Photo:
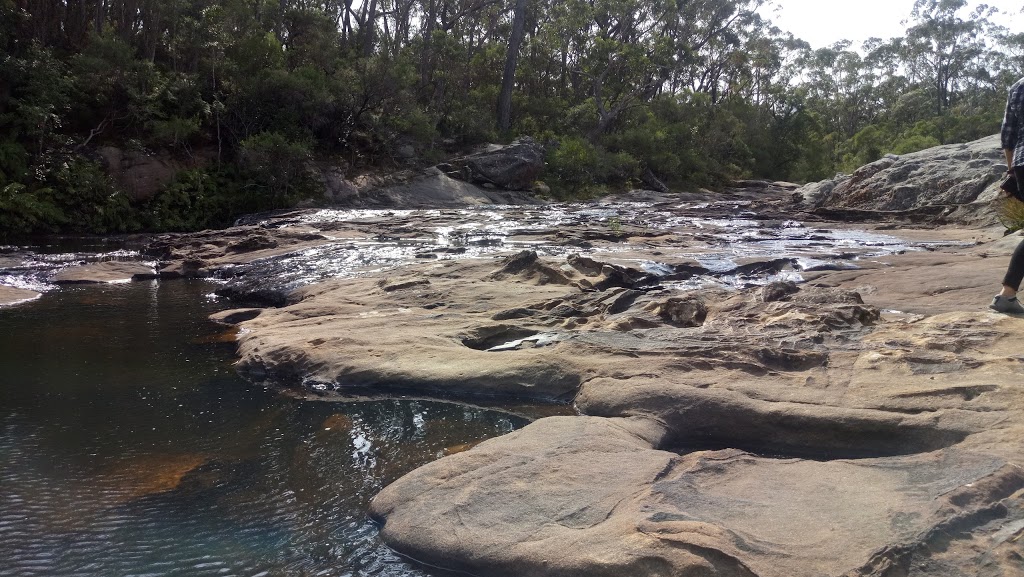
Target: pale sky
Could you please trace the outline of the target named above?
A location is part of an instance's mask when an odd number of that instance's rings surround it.
[[[827,46],[839,40],[846,39],[853,41],[853,49],[859,48],[861,43],[871,37],[886,39],[903,35],[905,28],[899,23],[909,18],[915,0],[774,0],[774,6],[762,8],[761,13],[771,19],[776,26],[808,42],[815,49]],[[991,0],[984,3],[997,8],[1008,14],[997,17],[1000,24],[1018,32],[1024,24],[1024,15],[1020,14],[1022,0]],[[971,0],[968,7],[958,14],[966,18],[980,2]]]

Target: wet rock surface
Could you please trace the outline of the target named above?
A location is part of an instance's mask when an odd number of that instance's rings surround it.
[[[256,216],[225,232],[166,236],[149,247],[163,278],[210,277],[223,283],[218,292],[248,307],[220,313],[216,321],[238,325],[238,369],[253,381],[291,389],[309,399],[408,394],[508,402],[523,398],[572,403],[580,415],[543,418],[509,435],[454,450],[383,489],[371,506],[386,541],[399,552],[444,567],[482,575],[581,576],[721,575],[750,577],[1020,575],[1024,553],[1024,390],[1019,340],[1024,320],[985,310],[1020,234],[1003,237],[1001,229],[937,227],[936,222],[984,213],[982,198],[954,194],[932,206],[925,197],[897,202],[882,192],[861,204],[846,192],[807,196],[800,211],[792,206],[793,184],[755,182],[717,196],[640,192],[594,204],[390,210],[308,210]],[[989,171],[996,161],[969,148],[935,152],[956,170]],[[825,220],[833,209],[887,221],[860,228]],[[866,182],[900,165],[891,158],[857,177]],[[928,216],[931,224],[917,229],[906,222]]]
[[[981,559],[1002,571],[1013,564],[1024,525],[1024,398],[1015,336],[1024,321],[983,310],[1017,237],[1001,238],[996,230],[934,229],[858,232],[843,227],[756,218],[746,205],[710,208],[726,214],[699,216],[701,209],[683,203],[671,207],[627,204],[534,213],[520,207],[492,212],[351,214],[345,224],[323,213],[265,232],[312,225],[324,236],[343,233],[347,240],[238,265],[234,274],[289,279],[278,307],[225,313],[219,320],[240,323],[238,369],[253,381],[294,387],[311,397],[410,393],[473,398],[530,398],[573,402],[581,416],[544,418],[515,433],[454,453],[401,479],[381,493],[371,506],[387,542],[401,552],[437,565],[487,575],[625,575],[703,574],[775,576],[806,575],[896,575],[910,565],[917,575],[942,575]],[[369,239],[382,251],[322,278],[302,274],[318,257],[337,263],[338,246],[356,247]],[[495,227],[462,221],[464,235],[454,244],[452,220],[468,214]]]
[[[91,263],[64,269],[55,274],[52,280],[57,284],[82,284],[128,282],[135,280],[144,280],[158,278],[155,270],[150,264],[139,262],[129,262],[107,261],[109,262]]]
[[[0,285],[0,306],[9,306],[29,301],[39,297],[42,293],[26,289],[4,286]]]

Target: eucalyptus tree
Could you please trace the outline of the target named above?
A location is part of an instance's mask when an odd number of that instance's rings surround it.
[[[985,36],[991,25],[989,18],[995,13],[996,9],[982,4],[965,17],[958,15],[967,5],[967,0],[916,0],[911,15],[904,45],[906,65],[911,79],[929,85],[933,95],[935,115],[942,115],[955,102],[965,81],[969,77],[973,64],[987,54]]]

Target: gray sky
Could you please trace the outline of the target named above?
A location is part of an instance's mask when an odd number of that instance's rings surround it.
[[[774,0],[774,6],[761,10],[762,14],[770,18],[780,29],[791,32],[796,36],[810,43],[813,48],[821,48],[843,39],[852,40],[856,49],[865,40],[871,37],[877,37],[885,39],[903,35],[904,29],[900,22],[909,18],[915,0]],[[991,0],[984,3],[1002,10],[1006,15],[999,17],[1000,24],[1019,31],[1024,24],[1024,15],[1020,14],[1022,0]],[[959,15],[966,18],[979,2],[973,0]]]

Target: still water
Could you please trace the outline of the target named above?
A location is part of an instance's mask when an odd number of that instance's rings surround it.
[[[367,518],[366,505],[377,491],[406,472],[441,456],[525,425],[527,419],[509,413],[456,404],[403,399],[344,403],[304,402],[252,386],[234,374],[231,337],[205,317],[229,305],[209,298],[212,286],[198,281],[151,282],[62,288],[26,305],[0,309],[0,576],[416,576],[436,574],[396,556],[380,542],[375,525]]]

